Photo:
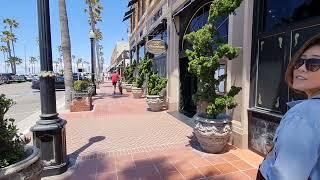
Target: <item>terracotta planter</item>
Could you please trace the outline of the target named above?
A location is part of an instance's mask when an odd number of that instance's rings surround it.
[[[39,149],[35,147],[31,146],[26,146],[25,150],[26,156],[26,158],[21,161],[18,162],[7,167],[3,168],[0,169],[0,180],[40,180],[42,175],[43,167],[43,165],[41,159],[41,154]]]
[[[164,101],[164,97],[159,95],[147,95],[146,100],[147,103],[151,111],[161,111],[163,109]]]
[[[143,94],[143,89],[142,88],[132,87],[132,93],[134,98],[137,99],[141,98]]]
[[[125,87],[126,91],[128,92],[132,92],[132,86],[134,85],[130,84],[126,84]]]

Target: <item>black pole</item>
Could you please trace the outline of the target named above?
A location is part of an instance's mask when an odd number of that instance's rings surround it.
[[[91,82],[92,80],[94,90],[93,95],[96,95],[96,91],[95,78],[95,70],[94,57],[95,59],[94,54],[95,53],[94,50],[95,50],[94,47],[94,38],[90,38],[91,46]]]
[[[44,169],[43,176],[48,176],[61,174],[67,170],[66,142],[65,127],[66,121],[58,117],[56,106],[55,79],[52,75],[53,70],[52,61],[51,33],[50,28],[50,21],[49,0],[37,0],[38,12],[39,43],[40,55],[40,66],[41,68],[40,85],[41,112],[40,119],[31,129],[33,133],[33,144],[41,150],[42,155],[42,159],[44,163]]]

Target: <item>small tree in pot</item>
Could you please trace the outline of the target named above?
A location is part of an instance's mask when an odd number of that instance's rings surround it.
[[[90,82],[87,80],[78,80],[74,82],[73,86],[74,90],[72,103],[70,105],[70,110],[71,112],[88,111],[92,110],[93,106],[92,101],[92,95],[93,89]]]
[[[196,124],[194,128],[194,132],[202,148],[207,152],[216,153],[223,151],[231,134],[231,118],[226,113],[226,109],[231,109],[236,107],[235,96],[240,92],[241,88],[233,86],[231,88],[228,92],[222,95],[216,92],[216,90],[220,83],[226,79],[226,75],[222,75],[215,79],[215,74],[220,65],[220,60],[226,58],[231,60],[237,57],[239,53],[239,49],[223,43],[219,36],[218,28],[215,25],[219,17],[224,17],[234,13],[235,9],[240,6],[242,0],[218,0],[212,2],[210,9],[208,23],[200,29],[185,36],[185,39],[192,45],[191,49],[186,50],[186,54],[190,60],[189,65],[189,71],[198,77],[198,82],[197,91],[193,99],[197,101],[197,113],[194,117]]]
[[[31,146],[26,146],[30,139],[22,138],[17,134],[18,130],[14,124],[14,119],[10,118],[4,118],[5,113],[15,104],[11,99],[7,99],[3,93],[0,96],[0,179],[41,179],[41,174],[43,169],[43,165],[41,161],[40,150],[35,147]]]
[[[141,98],[143,94],[143,84],[147,82],[148,78],[150,75],[152,64],[152,60],[147,58],[145,58],[138,64],[137,69],[138,67],[138,77],[136,77],[135,81],[134,86],[132,89],[133,97],[136,98]]]
[[[149,77],[147,89],[148,89],[148,93],[146,101],[151,111],[159,111],[163,109],[164,99],[165,98],[162,92],[164,91],[167,85],[167,79],[163,77],[160,77],[158,74],[154,73]]]
[[[133,61],[133,62],[130,66],[126,67],[125,71],[124,72],[124,77],[125,81],[124,85],[127,92],[131,92],[132,90],[133,83],[135,79],[134,78],[134,71],[136,67],[137,66],[135,61]]]

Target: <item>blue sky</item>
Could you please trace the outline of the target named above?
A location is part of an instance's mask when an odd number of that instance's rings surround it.
[[[35,39],[38,37],[37,12],[36,0],[1,0],[2,2],[0,8],[0,30],[3,31],[4,27],[2,21],[6,18],[14,18],[20,23],[20,27],[15,32],[18,39],[16,45],[16,55],[24,60],[25,57],[24,52],[24,46],[26,49],[26,56],[28,61],[30,56],[39,56],[39,50]],[[127,10],[127,0],[100,0],[104,7],[104,10],[102,14],[103,22],[98,23],[98,26],[104,34],[104,38],[101,43],[104,47],[104,54],[105,64],[109,64],[112,51],[116,42],[121,40],[128,41],[128,36],[127,31],[129,24],[128,22],[122,22],[123,15]],[[80,57],[90,62],[90,43],[88,35],[89,31],[88,18],[84,11],[86,7],[85,0],[66,0],[68,14],[70,35],[71,37],[72,54],[78,58]],[[60,44],[60,28],[59,17],[58,0],[50,0],[51,29],[52,39],[52,44],[53,60],[57,59],[59,55],[58,54],[57,48]],[[4,72],[3,56],[1,52],[0,57],[0,72]],[[24,64],[17,66],[18,73],[24,73]]]

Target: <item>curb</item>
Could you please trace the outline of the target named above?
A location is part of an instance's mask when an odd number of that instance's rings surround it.
[[[18,132],[22,134],[22,137],[30,132],[30,129],[39,118],[41,111],[37,111],[24,119],[18,122],[16,125],[18,129]],[[63,108],[65,104],[64,99],[65,99],[64,95],[61,99],[60,97],[56,102],[57,106],[57,111],[62,111],[62,113],[64,109]]]

